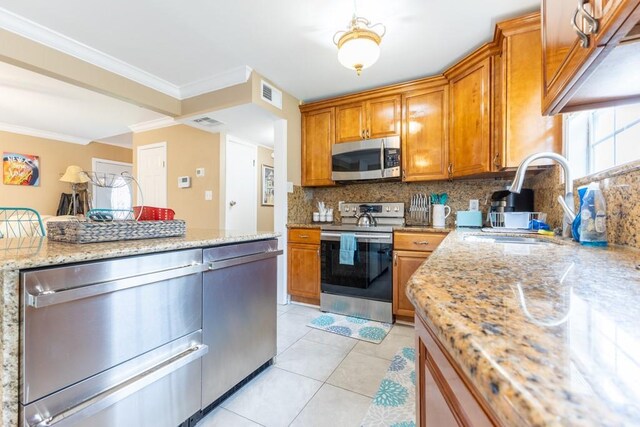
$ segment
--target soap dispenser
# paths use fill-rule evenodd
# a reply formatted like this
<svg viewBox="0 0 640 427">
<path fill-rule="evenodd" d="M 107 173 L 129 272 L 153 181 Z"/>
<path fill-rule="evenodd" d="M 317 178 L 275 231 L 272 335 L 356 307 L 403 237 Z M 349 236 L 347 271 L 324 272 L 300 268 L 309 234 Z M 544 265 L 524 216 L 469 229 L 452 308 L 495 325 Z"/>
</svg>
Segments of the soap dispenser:
<svg viewBox="0 0 640 427">
<path fill-rule="evenodd" d="M 606 213 L 606 202 L 598 183 L 593 182 L 589 185 L 585 194 L 582 200 L 580 214 L 581 219 L 580 226 L 580 244 L 588 246 L 607 246 Z"/>
</svg>

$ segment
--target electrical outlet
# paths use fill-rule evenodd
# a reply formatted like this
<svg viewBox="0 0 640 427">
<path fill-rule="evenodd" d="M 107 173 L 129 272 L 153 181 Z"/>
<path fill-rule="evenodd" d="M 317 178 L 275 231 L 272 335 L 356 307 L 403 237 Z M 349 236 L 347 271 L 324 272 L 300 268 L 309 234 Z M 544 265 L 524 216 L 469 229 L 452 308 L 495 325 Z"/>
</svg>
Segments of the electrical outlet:
<svg viewBox="0 0 640 427">
<path fill-rule="evenodd" d="M 287 192 L 289 193 L 293 193 L 294 189 L 293 191 L 293 183 L 291 182 L 287 182 Z"/>
<path fill-rule="evenodd" d="M 205 193 L 205 200 L 208 201 L 212 201 L 213 199 L 213 192 L 210 190 L 206 190 Z"/>
<path fill-rule="evenodd" d="M 205 175 L 205 168 L 197 168 L 196 171 L 196 177 L 204 177 Z"/>
</svg>

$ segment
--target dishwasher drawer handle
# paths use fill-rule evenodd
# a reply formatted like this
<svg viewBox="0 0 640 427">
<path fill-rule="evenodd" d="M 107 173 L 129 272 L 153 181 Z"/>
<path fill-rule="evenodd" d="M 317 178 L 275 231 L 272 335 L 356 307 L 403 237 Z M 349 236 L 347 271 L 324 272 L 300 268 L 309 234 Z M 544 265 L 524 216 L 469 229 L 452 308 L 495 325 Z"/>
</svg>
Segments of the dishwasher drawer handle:
<svg viewBox="0 0 640 427">
<path fill-rule="evenodd" d="M 202 272 L 206 268 L 201 264 L 198 263 L 193 265 L 136 276 L 110 281 L 103 282 L 98 284 L 56 291 L 46 291 L 37 295 L 27 294 L 27 305 L 36 308 L 40 308 L 58 304 L 101 295 L 127 289 L 158 282 L 186 276 Z"/>
<path fill-rule="evenodd" d="M 208 266 L 208 270 L 212 271 L 235 266 L 247 263 L 259 261 L 271 258 L 283 254 L 283 250 L 274 250 L 247 256 L 243 256 L 234 258 L 217 261 L 213 261 L 209 262 Z"/>
<path fill-rule="evenodd" d="M 77 423 L 79 421 L 90 417 L 135 393 L 186 365 L 200 358 L 208 352 L 208 345 L 198 344 L 174 356 L 118 385 L 99 394 L 61 413 L 34 424 L 30 424 L 30 427 L 49 427 L 53 426 L 60 427 Z"/>
</svg>

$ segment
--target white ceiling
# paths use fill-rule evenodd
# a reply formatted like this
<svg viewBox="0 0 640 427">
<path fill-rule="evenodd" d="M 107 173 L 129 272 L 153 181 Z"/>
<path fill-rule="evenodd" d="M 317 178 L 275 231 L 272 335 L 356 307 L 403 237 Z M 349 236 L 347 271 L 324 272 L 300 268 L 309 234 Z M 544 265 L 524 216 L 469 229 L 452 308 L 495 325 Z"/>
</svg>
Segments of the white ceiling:
<svg viewBox="0 0 640 427">
<path fill-rule="evenodd" d="M 215 132 L 225 132 L 237 137 L 247 142 L 273 148 L 274 144 L 274 122 L 277 118 L 272 114 L 259 106 L 254 104 L 246 104 L 238 106 L 197 115 L 181 121 L 192 126 L 208 131 Z M 196 124 L 194 120 L 205 116 L 213 119 L 221 123 L 221 125 L 210 128 Z"/>
<path fill-rule="evenodd" d="M 0 62 L 0 130 L 3 130 L 81 144 L 86 144 L 93 141 L 120 134 L 120 138 L 108 139 L 105 142 L 117 145 L 130 145 L 129 125 L 164 117 L 158 113 L 143 109 L 134 105 L 33 72 Z"/>
<path fill-rule="evenodd" d="M 430 0 L 358 0 L 358 14 L 387 26 L 380 60 L 360 77 L 338 63 L 332 39 L 335 32 L 345 28 L 353 11 L 353 2 L 349 0 L 241 0 L 193 0 L 186 2 L 163 0 L 113 0 L 106 2 L 79 0 L 0 0 L 0 7 L 110 56 L 133 67 L 129 76 L 144 76 L 148 84 L 175 95 L 181 87 L 193 86 L 216 76 L 228 76 L 230 71 L 251 67 L 300 100 L 311 100 L 439 73 L 478 46 L 491 39 L 496 21 L 538 9 L 540 0 L 462 0 L 452 1 Z M 0 22 L 0 26 L 11 28 L 5 16 Z"/>
</svg>

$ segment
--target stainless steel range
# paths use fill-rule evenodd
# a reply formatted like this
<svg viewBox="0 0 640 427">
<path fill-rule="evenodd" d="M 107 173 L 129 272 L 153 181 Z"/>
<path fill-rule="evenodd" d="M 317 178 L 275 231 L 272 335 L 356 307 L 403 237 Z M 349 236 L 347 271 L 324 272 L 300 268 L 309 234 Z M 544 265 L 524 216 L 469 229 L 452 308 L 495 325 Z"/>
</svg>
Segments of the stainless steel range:
<svg viewBox="0 0 640 427">
<path fill-rule="evenodd" d="M 340 203 L 339 209 L 342 220 L 341 225 L 328 225 L 322 227 L 321 238 L 321 310 L 385 322 L 392 322 L 392 269 L 393 227 L 404 226 L 404 203 Z M 344 244 L 355 237 L 355 250 L 351 259 L 346 262 L 341 257 L 341 239 Z"/>
</svg>

